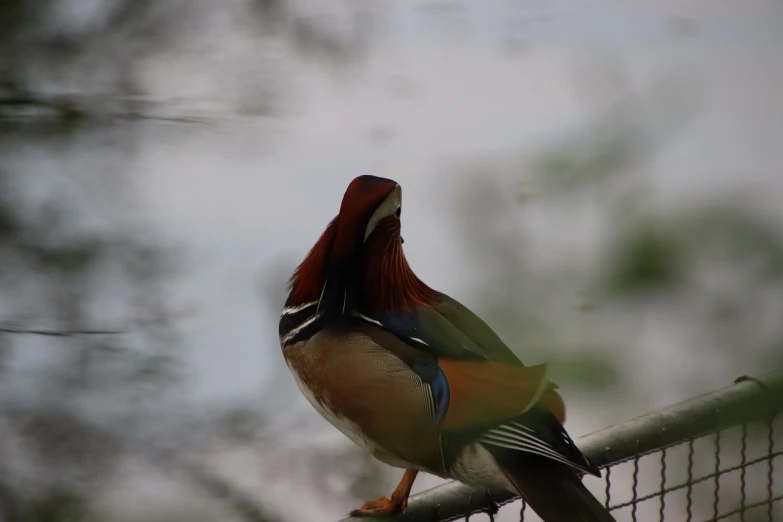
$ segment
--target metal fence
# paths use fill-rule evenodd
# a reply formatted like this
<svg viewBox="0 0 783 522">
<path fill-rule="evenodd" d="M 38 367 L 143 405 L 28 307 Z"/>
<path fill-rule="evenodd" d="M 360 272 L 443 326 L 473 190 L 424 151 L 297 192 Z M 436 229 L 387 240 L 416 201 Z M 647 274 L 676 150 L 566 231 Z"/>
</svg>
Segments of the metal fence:
<svg viewBox="0 0 783 522">
<path fill-rule="evenodd" d="M 608 508 L 618 521 L 682 521 L 693 522 L 736 521 L 746 522 L 783 521 L 783 371 L 756 378 L 741 377 L 731 386 L 583 437 L 577 443 L 584 452 L 603 469 L 603 479 L 588 478 L 585 483 Z M 455 520 L 507 522 L 517 520 L 532 522 L 539 519 L 523 502 L 504 492 L 486 492 L 454 482 L 412 496 L 406 513 L 390 519 L 396 522 L 439 522 Z M 362 520 L 349 517 L 342 522 Z"/>
</svg>

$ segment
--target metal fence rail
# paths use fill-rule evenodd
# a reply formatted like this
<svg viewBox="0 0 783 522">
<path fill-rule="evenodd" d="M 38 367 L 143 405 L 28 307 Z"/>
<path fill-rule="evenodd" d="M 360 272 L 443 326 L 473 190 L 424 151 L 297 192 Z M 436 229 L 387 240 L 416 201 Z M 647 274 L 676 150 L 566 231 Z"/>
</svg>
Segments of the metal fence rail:
<svg viewBox="0 0 783 522">
<path fill-rule="evenodd" d="M 600 431 L 576 441 L 584 453 L 603 469 L 604 488 L 595 492 L 619 521 L 680 521 L 697 522 L 730 521 L 753 522 L 783 520 L 783 469 L 776 471 L 774 465 L 783 459 L 783 408 L 783 371 L 756 378 L 741 377 L 731 386 Z M 480 515 L 485 521 L 538 520 L 523 502 L 504 492 L 485 492 L 454 481 L 411 497 L 407 513 L 388 519 L 397 522 L 441 522 L 461 519 L 478 522 Z M 341 522 L 356 522 L 362 519 L 348 518 Z M 598 479 L 590 479 L 591 487 Z"/>
</svg>

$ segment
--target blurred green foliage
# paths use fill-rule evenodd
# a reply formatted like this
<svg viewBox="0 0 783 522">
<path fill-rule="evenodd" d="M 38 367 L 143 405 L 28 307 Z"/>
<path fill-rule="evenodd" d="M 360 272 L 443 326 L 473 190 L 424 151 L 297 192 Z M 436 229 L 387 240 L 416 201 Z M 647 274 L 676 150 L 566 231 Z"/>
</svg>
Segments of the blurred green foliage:
<svg viewBox="0 0 783 522">
<path fill-rule="evenodd" d="M 146 90 L 144 60 L 153 53 L 176 52 L 183 42 L 198 36 L 214 11 L 196 2 L 164 2 L 117 0 L 82 6 L 86 11 L 69 19 L 78 6 L 45 0 L 30 2 L 11 1 L 0 4 L 0 520 L 10 522 L 91 520 L 90 510 L 123 476 L 126 459 L 139 460 L 152 469 L 209 494 L 241 520 L 272 521 L 281 518 L 226 478 L 202 463 L 215 440 L 238 447 L 277 448 L 285 436 L 269 428 L 258 401 L 207 408 L 188 403 L 165 409 L 166 398 L 178 394 L 189 369 L 175 322 L 171 290 L 185 267 L 181 254 L 146 227 L 133 190 L 137 173 L 123 168 L 138 136 L 154 129 L 140 125 L 152 121 L 192 126 L 208 118 L 172 112 L 170 100 L 158 100 Z M 238 27 L 268 44 L 271 38 L 286 40 L 301 57 L 334 67 L 351 63 L 362 51 L 360 30 L 335 32 L 330 25 L 280 0 L 250 0 L 225 8 Z M 364 502 L 365 489 L 385 478 L 355 447 L 332 455 L 309 455 L 312 481 L 349 477 L 348 495 Z M 279 85 L 283 70 L 268 67 L 261 56 L 253 66 L 264 77 L 260 85 L 252 74 L 235 111 L 243 116 L 276 117 L 282 110 Z M 55 160 L 64 152 L 95 143 L 102 144 L 106 168 L 94 165 L 86 172 L 64 162 L 57 165 L 55 175 L 18 160 L 38 153 Z M 281 390 L 269 388 L 277 398 Z"/>
<path fill-rule="evenodd" d="M 610 357 L 599 352 L 593 353 L 588 349 L 582 352 L 575 354 L 562 355 L 549 360 L 548 362 L 553 381 L 565 383 L 570 386 L 589 390 L 604 389 L 612 389 L 621 381 L 620 370 Z"/>
<path fill-rule="evenodd" d="M 59 492 L 55 491 L 48 494 L 30 507 L 30 511 L 26 518 L 30 522 L 86 522 L 94 519 L 90 514 L 82 498 L 70 492 L 65 491 Z"/>
<path fill-rule="evenodd" d="M 115 461 L 123 455 L 125 417 L 143 412 L 145 402 L 130 406 L 117 401 L 114 414 L 98 423 L 83 405 L 92 401 L 135 393 L 134 375 L 139 367 L 161 367 L 161 351 L 168 356 L 176 354 L 175 344 L 157 345 L 158 334 L 140 325 L 124 324 L 111 327 L 130 333 L 131 328 L 146 347 L 133 347 L 125 336 L 89 335 L 97 327 L 90 309 L 106 297 L 96 285 L 106 282 L 104 271 L 120 250 L 133 257 L 134 250 L 150 248 L 120 231 L 104 233 L 82 231 L 63 213 L 52 214 L 46 206 L 41 207 L 42 214 L 31 213 L 22 192 L 15 191 L 14 198 L 0 197 L 0 214 L 3 224 L 0 239 L 0 293 L 4 297 L 0 309 L 1 343 L 0 380 L 0 439 L 24 441 L 11 446 L 0 443 L 0 482 L 11 501 L 0 505 L 3 520 L 58 521 L 87 520 L 83 495 L 112 477 Z M 56 364 L 39 366 L 31 375 L 21 361 L 52 347 L 57 348 Z M 37 183 L 30 172 L 22 179 L 20 174 L 1 170 L 0 186 Z M 171 372 L 160 372 L 160 382 L 170 385 L 176 383 Z M 125 301 L 129 317 L 133 317 L 134 300 L 132 294 Z M 118 271 L 116 278 L 133 280 L 133 273 Z M 29 378 L 40 379 L 40 384 L 30 390 Z M 139 290 L 155 282 L 151 280 L 139 282 Z M 57 337 L 35 333 L 54 332 Z M 55 326 L 40 327 L 41 321 Z"/>
<path fill-rule="evenodd" d="M 164 265 L 171 257 L 161 245 L 138 233 L 137 223 L 124 221 L 122 195 L 114 190 L 127 181 L 120 169 L 116 174 L 71 172 L 63 165 L 57 179 L 32 169 L 20 169 L 14 153 L 31 144 L 55 152 L 96 129 L 84 126 L 85 104 L 98 104 L 98 99 L 58 94 L 56 85 L 69 81 L 73 69 L 91 70 L 83 79 L 114 69 L 113 86 L 101 85 L 123 96 L 133 91 L 122 74 L 141 47 L 120 45 L 138 28 L 153 25 L 149 2 L 120 2 L 105 13 L 102 24 L 72 31 L 53 22 L 58 2 L 45 1 L 3 3 L 0 7 L 0 297 L 0 456 L 0 519 L 7 521 L 65 522 L 89 520 L 89 498 L 116 477 L 117 463 L 126 455 L 131 426 L 144 419 L 151 403 L 177 382 L 174 360 L 179 358 L 176 337 L 170 329 L 135 322 L 140 301 L 164 315 L 170 305 L 156 288 L 163 289 Z M 142 368 L 156 372 L 158 394 L 145 396 L 136 376 Z M 112 307 L 131 322 L 104 324 L 108 317 L 94 311 Z M 104 227 L 85 227 L 84 212 L 97 212 Z M 105 288 L 115 285 L 133 291 L 112 295 Z M 88 334 L 95 330 L 118 330 L 122 335 Z M 51 183 L 63 188 L 41 200 Z M 106 53 L 90 65 L 97 46 Z M 96 415 L 95 405 L 102 403 L 103 415 Z"/>
<path fill-rule="evenodd" d="M 632 229 L 626 236 L 617 238 L 617 242 L 608 254 L 609 263 L 606 284 L 609 292 L 616 295 L 646 293 L 651 291 L 671 289 L 682 283 L 684 276 L 683 272 L 685 261 L 681 246 L 677 244 L 672 236 L 652 225 Z"/>
<path fill-rule="evenodd" d="M 777 219 L 757 205 L 752 192 L 740 195 L 703 191 L 677 204 L 663 200 L 654 190 L 652 161 L 698 116 L 698 94 L 674 76 L 652 81 L 648 88 L 633 87 L 622 72 L 611 82 L 602 77 L 595 80 L 599 99 L 584 125 L 518 157 L 483 160 L 457 167 L 464 175 L 454 220 L 457 236 L 464 241 L 464 257 L 474 263 L 474 277 L 469 280 L 474 306 L 527 361 L 550 361 L 560 384 L 594 391 L 603 401 L 627 394 L 634 382 L 629 370 L 639 371 L 628 358 L 635 340 L 621 337 L 621 332 L 639 329 L 646 316 L 668 314 L 664 328 L 689 336 L 688 357 L 717 356 L 727 370 L 742 368 L 750 374 L 783 364 L 780 348 L 783 324 L 771 318 L 783 307 L 780 284 L 783 239 Z M 575 254 L 564 245 L 570 240 L 581 242 L 585 219 L 592 223 L 590 255 Z M 543 240 L 526 221 L 556 223 L 562 237 Z M 557 259 L 535 260 L 543 243 L 556 243 L 563 253 Z M 517 188 L 517 207 L 510 206 L 508 195 L 511 187 Z M 594 80 L 580 78 L 580 87 Z M 729 373 L 720 384 L 735 377 Z M 715 375 L 698 378 L 715 380 Z"/>
</svg>

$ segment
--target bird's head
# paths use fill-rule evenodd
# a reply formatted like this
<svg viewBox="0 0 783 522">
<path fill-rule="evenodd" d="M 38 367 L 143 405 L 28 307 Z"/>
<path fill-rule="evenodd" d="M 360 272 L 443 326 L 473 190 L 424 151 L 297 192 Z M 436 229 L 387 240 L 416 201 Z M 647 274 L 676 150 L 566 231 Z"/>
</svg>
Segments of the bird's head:
<svg viewBox="0 0 783 522">
<path fill-rule="evenodd" d="M 402 251 L 401 220 L 402 191 L 398 183 L 389 179 L 363 174 L 350 183 L 343 197 L 339 213 L 329 224 L 325 231 L 296 270 L 289 283 L 291 291 L 287 306 L 297 305 L 318 300 L 324 306 L 338 307 L 345 311 L 346 305 L 371 310 L 391 308 L 421 301 L 425 296 L 415 289 L 427 288 L 411 271 Z"/>
<path fill-rule="evenodd" d="M 364 175 L 356 178 L 350 183 L 343 197 L 339 214 L 335 219 L 337 223 L 334 246 L 330 256 L 336 261 L 342 261 L 361 258 L 365 245 L 370 239 L 382 234 L 389 235 L 387 239 L 400 241 L 400 223 L 402 196 L 400 185 L 393 180 L 369 175 Z"/>
</svg>

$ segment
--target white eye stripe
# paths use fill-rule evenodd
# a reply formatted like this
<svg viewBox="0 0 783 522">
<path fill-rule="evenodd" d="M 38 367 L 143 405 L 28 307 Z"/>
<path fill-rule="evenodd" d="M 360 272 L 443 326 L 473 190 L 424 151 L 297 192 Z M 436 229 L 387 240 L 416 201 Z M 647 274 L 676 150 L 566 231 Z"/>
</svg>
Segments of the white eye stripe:
<svg viewBox="0 0 783 522">
<path fill-rule="evenodd" d="M 398 208 L 401 208 L 401 188 L 398 184 L 391 193 L 376 209 L 368 222 L 365 232 L 364 239 L 365 241 L 376 227 L 379 221 L 384 218 L 396 214 Z"/>
</svg>

